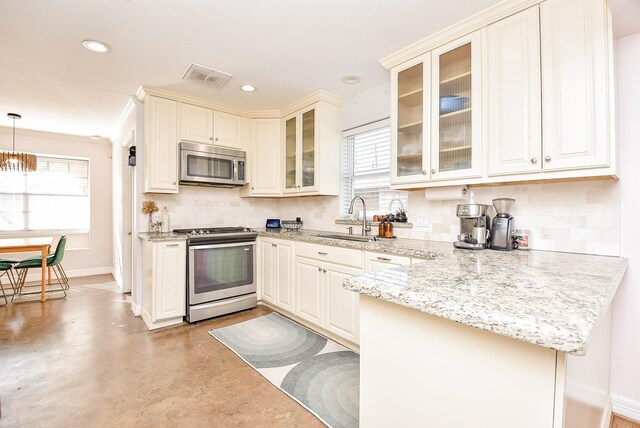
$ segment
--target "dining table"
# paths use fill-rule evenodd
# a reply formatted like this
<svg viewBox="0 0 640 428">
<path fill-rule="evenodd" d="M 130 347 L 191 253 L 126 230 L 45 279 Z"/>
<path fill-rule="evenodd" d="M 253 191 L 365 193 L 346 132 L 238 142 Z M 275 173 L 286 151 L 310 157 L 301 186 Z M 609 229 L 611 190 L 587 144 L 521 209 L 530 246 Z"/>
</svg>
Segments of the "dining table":
<svg viewBox="0 0 640 428">
<path fill-rule="evenodd" d="M 41 285 L 42 287 L 41 300 L 43 303 L 46 299 L 47 267 L 47 256 L 50 251 L 51 245 L 53 241 L 53 237 L 28 237 L 24 238 L 0 238 L 0 253 L 12 253 L 33 252 L 37 251 L 41 253 L 42 257 L 42 274 Z"/>
</svg>

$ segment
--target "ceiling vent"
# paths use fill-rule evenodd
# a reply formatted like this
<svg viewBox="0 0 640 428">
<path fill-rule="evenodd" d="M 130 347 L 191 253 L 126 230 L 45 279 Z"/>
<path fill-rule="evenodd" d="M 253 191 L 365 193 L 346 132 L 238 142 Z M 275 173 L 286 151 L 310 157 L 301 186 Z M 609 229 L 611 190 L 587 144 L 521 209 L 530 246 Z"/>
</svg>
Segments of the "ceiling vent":
<svg viewBox="0 0 640 428">
<path fill-rule="evenodd" d="M 200 84 L 201 85 L 216 89 L 220 89 L 232 76 L 232 75 L 197 64 L 191 64 L 191 65 L 182 78 L 182 79 Z"/>
</svg>

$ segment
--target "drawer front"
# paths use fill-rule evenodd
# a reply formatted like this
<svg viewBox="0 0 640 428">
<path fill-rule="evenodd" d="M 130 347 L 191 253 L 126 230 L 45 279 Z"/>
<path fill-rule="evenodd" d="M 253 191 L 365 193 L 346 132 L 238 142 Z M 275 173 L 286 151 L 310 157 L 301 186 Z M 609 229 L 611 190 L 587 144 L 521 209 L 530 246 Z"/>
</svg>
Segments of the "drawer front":
<svg viewBox="0 0 640 428">
<path fill-rule="evenodd" d="M 328 246 L 313 244 L 296 242 L 296 255 L 322 261 L 360 268 L 362 267 L 362 250 L 340 248 Z"/>
<path fill-rule="evenodd" d="M 376 261 L 382 263 L 388 263 L 391 265 L 409 265 L 411 260 L 409 257 L 393 255 L 380 253 L 367 252 L 364 257 L 369 260 Z"/>
</svg>

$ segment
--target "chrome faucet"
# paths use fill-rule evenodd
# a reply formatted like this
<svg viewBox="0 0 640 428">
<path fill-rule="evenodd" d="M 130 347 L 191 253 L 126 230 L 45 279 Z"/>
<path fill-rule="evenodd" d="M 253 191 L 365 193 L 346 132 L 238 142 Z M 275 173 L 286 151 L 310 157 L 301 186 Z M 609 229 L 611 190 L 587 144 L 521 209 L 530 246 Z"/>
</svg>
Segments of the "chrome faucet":
<svg viewBox="0 0 640 428">
<path fill-rule="evenodd" d="M 351 201 L 350 206 L 348 213 L 351 214 L 353 213 L 354 204 L 356 200 L 356 199 L 360 199 L 362 201 L 363 209 L 363 215 L 362 232 L 362 236 L 366 236 L 367 232 L 371 231 L 371 227 L 367 224 L 366 209 L 366 204 L 364 200 L 361 196 L 360 196 L 355 195 Z"/>
</svg>

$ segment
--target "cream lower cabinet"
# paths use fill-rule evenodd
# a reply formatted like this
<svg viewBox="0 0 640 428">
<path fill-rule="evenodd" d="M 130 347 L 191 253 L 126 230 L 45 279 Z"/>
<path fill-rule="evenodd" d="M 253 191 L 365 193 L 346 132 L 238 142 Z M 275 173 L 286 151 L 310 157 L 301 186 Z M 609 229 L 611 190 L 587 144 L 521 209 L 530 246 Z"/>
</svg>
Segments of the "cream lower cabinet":
<svg viewBox="0 0 640 428">
<path fill-rule="evenodd" d="M 340 248 L 296 242 L 295 271 L 295 296 L 296 302 L 294 314 L 301 318 L 355 343 L 359 341 L 358 307 L 359 303 L 358 294 L 344 289 L 342 285 L 343 279 L 362 274 L 362 251 Z"/>
<path fill-rule="evenodd" d="M 149 330 L 182 323 L 186 308 L 186 241 L 181 241 L 145 241 L 143 245 L 143 270 L 142 317 Z"/>
<path fill-rule="evenodd" d="M 259 292 L 260 299 L 278 306 L 283 309 L 293 313 L 293 243 L 289 241 L 262 238 L 259 242 L 260 271 L 259 275 L 260 293 Z"/>
<path fill-rule="evenodd" d="M 176 101 L 161 98 L 149 95 L 144 102 L 144 145 L 143 149 L 144 181 L 144 192 L 163 193 L 178 193 L 178 160 L 177 156 L 178 144 L 177 122 L 178 116 Z"/>
<path fill-rule="evenodd" d="M 411 265 L 411 259 L 408 257 L 396 256 L 392 255 L 368 252 L 364 252 L 364 263 L 365 273 L 372 273 L 392 267 L 397 266 Z"/>
</svg>

